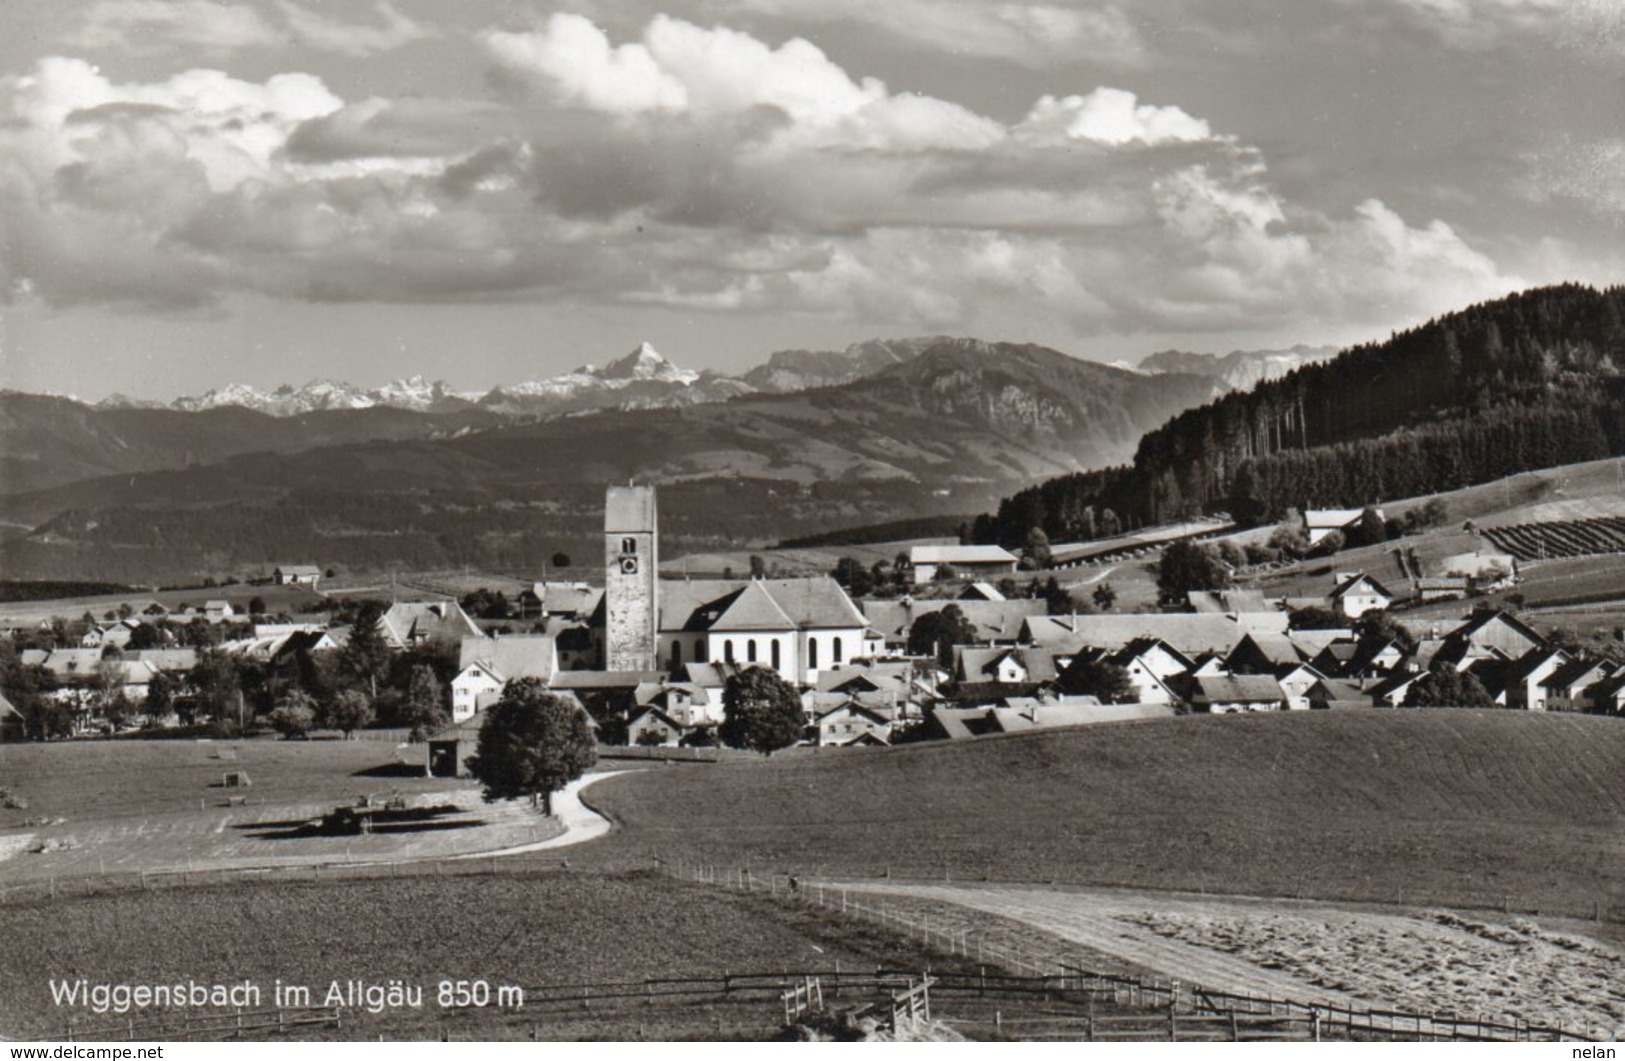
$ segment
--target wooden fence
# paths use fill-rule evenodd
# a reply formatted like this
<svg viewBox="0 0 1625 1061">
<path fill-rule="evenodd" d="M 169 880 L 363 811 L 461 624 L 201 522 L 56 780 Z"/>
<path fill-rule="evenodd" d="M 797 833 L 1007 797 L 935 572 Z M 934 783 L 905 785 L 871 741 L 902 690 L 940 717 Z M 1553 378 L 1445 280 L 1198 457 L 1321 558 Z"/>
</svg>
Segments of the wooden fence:
<svg viewBox="0 0 1625 1061">
<path fill-rule="evenodd" d="M 138 1020 L 133 1017 L 118 1021 L 94 1023 L 65 1022 L 62 1037 L 68 1042 L 91 1041 L 164 1041 L 219 1040 L 284 1036 L 315 1028 L 343 1029 L 343 1014 L 339 1009 L 301 1007 L 249 1011 L 211 1012 L 195 1014 L 189 1011 L 167 1014 Z"/>
<path fill-rule="evenodd" d="M 1178 1039 L 1180 1023 L 1210 1039 L 1214 1028 L 1229 1028 L 1231 1038 L 1258 1032 L 1263 1038 L 1286 1037 L 1399 1041 L 1560 1042 L 1606 1041 L 1610 1036 L 1596 1031 L 1444 1014 L 1426 1014 L 1384 1009 L 1363 1009 L 1320 1002 L 1310 1003 L 1268 995 L 1227 992 L 1176 981 L 1124 976 L 1089 969 L 1080 961 L 1056 961 L 1005 937 L 995 941 L 978 931 L 945 927 L 927 918 L 906 916 L 874 895 L 859 892 L 859 899 L 837 884 L 778 875 L 758 876 L 748 868 L 735 870 L 702 863 L 671 862 L 667 870 L 682 878 L 807 903 L 846 917 L 867 920 L 950 955 L 998 965 L 1022 978 L 1022 990 L 1057 991 L 1104 999 L 1131 1009 L 1165 1011 L 1168 1033 L 1148 1037 Z M 1062 1024 L 1067 1038 L 1094 1037 L 1097 1029 L 1086 1017 Z M 1107 1022 L 1098 1029 L 1109 1035 L 1114 1026 Z M 957 986 L 936 986 L 939 995 Z M 1136 1034 L 1144 1039 L 1147 1029 L 1141 1026 Z"/>
</svg>

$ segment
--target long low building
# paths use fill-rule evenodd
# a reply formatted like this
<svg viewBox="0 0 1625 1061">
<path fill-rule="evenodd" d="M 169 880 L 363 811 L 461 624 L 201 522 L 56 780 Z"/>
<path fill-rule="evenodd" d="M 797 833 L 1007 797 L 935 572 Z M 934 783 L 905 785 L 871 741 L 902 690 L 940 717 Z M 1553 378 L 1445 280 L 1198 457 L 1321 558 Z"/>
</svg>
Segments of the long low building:
<svg viewBox="0 0 1625 1061">
<path fill-rule="evenodd" d="M 944 568 L 950 568 L 955 575 L 979 578 L 995 577 L 1013 574 L 1017 568 L 1019 558 L 998 545 L 920 545 L 910 548 L 909 559 L 915 584 L 931 583 Z"/>
</svg>

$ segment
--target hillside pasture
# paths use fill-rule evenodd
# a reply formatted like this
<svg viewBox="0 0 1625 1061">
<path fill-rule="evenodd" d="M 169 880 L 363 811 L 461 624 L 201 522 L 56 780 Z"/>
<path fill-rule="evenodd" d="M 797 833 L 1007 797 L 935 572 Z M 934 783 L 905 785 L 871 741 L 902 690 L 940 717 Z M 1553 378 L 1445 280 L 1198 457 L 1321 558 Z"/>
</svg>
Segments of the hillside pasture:
<svg viewBox="0 0 1625 1061">
<path fill-rule="evenodd" d="M 0 963 L 0 1035 L 60 1037 L 69 1013 L 52 1005 L 48 979 L 76 975 L 112 983 L 254 982 L 262 986 L 267 1009 L 274 981 L 315 986 L 317 1001 L 330 980 L 403 981 L 424 988 L 425 1008 L 378 1014 L 350 1011 L 332 1038 L 436 1038 L 442 1029 L 457 1038 L 629 1038 L 638 1032 L 655 1038 L 766 1037 L 778 1032 L 783 1013 L 776 1002 L 637 1005 L 604 1013 L 531 1004 L 516 1013 L 490 1008 L 443 1015 L 434 1003 L 435 985 L 440 979 L 473 979 L 524 987 L 532 1000 L 548 985 L 623 983 L 653 976 L 712 976 L 797 970 L 952 967 L 951 962 L 895 934 L 749 895 L 643 874 L 586 875 L 565 871 L 537 873 L 191 887 L 30 903 L 0 903 L 0 938 L 6 939 L 6 960 Z M 79 1013 L 78 1024 L 121 1025 L 122 1018 Z"/>
<path fill-rule="evenodd" d="M 602 844 L 602 851 L 691 851 L 727 864 L 798 867 L 804 872 L 883 874 L 888 869 L 927 876 L 1083 883 L 1248 894 L 1480 907 L 1509 903 L 1625 919 L 1625 789 L 1618 771 L 1625 758 L 1625 724 L 1591 716 L 1438 710 L 1193 717 L 861 752 L 815 759 L 652 772 L 604 781 L 593 800 L 625 828 Z"/>
<path fill-rule="evenodd" d="M 0 745 L 0 778 L 29 801 L 28 810 L 0 810 L 0 828 L 18 827 L 23 819 L 40 816 L 63 817 L 71 821 L 119 819 L 198 809 L 200 801 L 212 805 L 224 800 L 223 776 L 226 771 L 246 771 L 253 785 L 240 791 L 257 805 L 338 800 L 368 792 L 399 790 L 407 794 L 451 792 L 467 782 L 420 776 L 426 752 L 423 745 L 401 750 L 418 767 L 417 776 L 400 766 L 395 746 L 383 741 L 290 741 L 258 739 L 229 741 L 82 741 Z"/>
<path fill-rule="evenodd" d="M 0 889 L 52 879 L 80 879 L 115 873 L 130 881 L 142 874 L 236 867 L 298 867 L 337 862 L 384 862 L 451 857 L 531 844 L 555 836 L 563 827 L 519 800 L 485 804 L 474 782 L 422 777 L 423 747 L 406 751 L 416 763 L 400 764 L 391 745 L 378 742 L 115 742 L 97 741 L 0 746 L 0 777 L 28 806 L 0 811 Z M 408 807 L 399 818 L 362 835 L 327 831 L 313 824 L 340 806 L 355 806 L 364 796 L 379 802 L 397 796 Z M 227 790 L 222 784 L 226 771 L 246 772 L 252 785 Z"/>
<path fill-rule="evenodd" d="M 286 613 L 295 617 L 315 608 L 326 609 L 327 599 L 307 586 L 252 585 L 241 583 L 235 585 L 146 591 L 0 603 L 0 626 L 14 626 L 55 618 L 76 619 L 88 613 L 99 621 L 108 613 L 116 613 L 120 605 L 129 604 L 138 612 L 154 599 L 176 614 L 189 605 L 199 609 L 209 600 L 229 600 L 237 614 L 235 620 L 248 621 L 250 602 L 257 597 L 264 601 L 268 615 Z"/>
</svg>

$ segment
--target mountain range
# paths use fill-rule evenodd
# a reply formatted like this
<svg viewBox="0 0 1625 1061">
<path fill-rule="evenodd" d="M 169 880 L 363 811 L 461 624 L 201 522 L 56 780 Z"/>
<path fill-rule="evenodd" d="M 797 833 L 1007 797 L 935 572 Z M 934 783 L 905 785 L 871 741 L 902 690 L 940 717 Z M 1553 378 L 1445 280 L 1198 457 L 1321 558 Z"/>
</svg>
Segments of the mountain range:
<svg viewBox="0 0 1625 1061">
<path fill-rule="evenodd" d="M 1170 350 L 1154 353 L 1141 360 L 1137 367 L 1139 371 L 1155 374 L 1172 373 L 1196 374 L 1218 379 L 1230 390 L 1248 390 L 1262 382 L 1279 379 L 1305 366 L 1322 362 L 1336 356 L 1340 348 L 1333 346 L 1310 346 L 1299 344 L 1286 349 L 1246 351 L 1238 350 L 1222 355 Z"/>
<path fill-rule="evenodd" d="M 0 548 L 0 567 L 18 577 L 172 578 L 230 574 L 297 559 L 375 568 L 394 562 L 419 568 L 469 564 L 493 571 L 534 571 L 554 551 L 596 552 L 604 483 L 633 477 L 662 484 L 662 531 L 673 554 L 906 517 L 979 511 L 1015 486 L 1048 476 L 1127 460 L 1141 436 L 1184 409 L 1214 400 L 1224 389 L 1215 379 L 1187 374 L 1149 376 L 1080 360 L 1045 347 L 953 339 L 862 345 L 840 359 L 794 351 L 770 360 L 771 386 L 792 387 L 884 366 L 846 382 L 771 393 L 759 388 L 721 401 L 636 404 L 639 392 L 706 385 L 647 350 L 582 376 L 581 388 L 617 393 L 616 406 L 525 418 L 507 417 L 483 401 L 444 414 L 387 408 L 330 409 L 280 417 L 232 406 L 205 410 L 97 409 L 57 399 L 9 395 L 0 400 L 0 444 L 7 458 L 0 522 L 13 529 Z M 357 425 L 374 422 L 390 434 L 369 439 Z M 115 473 L 86 478 L 99 462 Z M 54 460 L 56 475 L 38 474 Z"/>
<path fill-rule="evenodd" d="M 284 385 L 269 391 L 240 382 L 166 402 L 112 394 L 95 405 L 99 409 L 168 409 L 190 413 L 238 407 L 282 418 L 323 412 L 382 408 L 440 414 L 479 409 L 507 416 L 573 413 L 600 408 L 643 408 L 711 403 L 751 393 L 779 394 L 849 383 L 913 359 L 929 348 L 950 340 L 946 335 L 856 342 L 843 350 L 790 349 L 773 352 L 764 363 L 736 376 L 684 369 L 663 356 L 648 342 L 600 367 L 588 364 L 554 377 L 496 386 L 487 391 L 459 391 L 444 381 L 414 375 L 371 389 L 332 379 L 312 380 L 301 386 Z M 1132 370 L 1147 374 L 1189 374 L 1211 377 L 1233 389 L 1244 389 L 1332 355 L 1336 348 L 1299 346 L 1286 350 L 1235 351 L 1223 356 L 1171 350 L 1149 355 Z"/>
</svg>

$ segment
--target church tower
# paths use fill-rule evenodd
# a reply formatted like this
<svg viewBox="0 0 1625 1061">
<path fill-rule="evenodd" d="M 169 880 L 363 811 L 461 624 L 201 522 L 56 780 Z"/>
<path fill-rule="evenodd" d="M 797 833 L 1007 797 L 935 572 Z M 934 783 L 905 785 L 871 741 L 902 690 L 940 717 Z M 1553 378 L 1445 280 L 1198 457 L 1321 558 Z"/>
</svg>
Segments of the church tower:
<svg viewBox="0 0 1625 1061">
<path fill-rule="evenodd" d="M 606 496 L 605 521 L 605 669 L 611 671 L 658 671 L 657 659 L 658 589 L 658 544 L 655 490 L 653 486 L 609 486 Z"/>
</svg>

